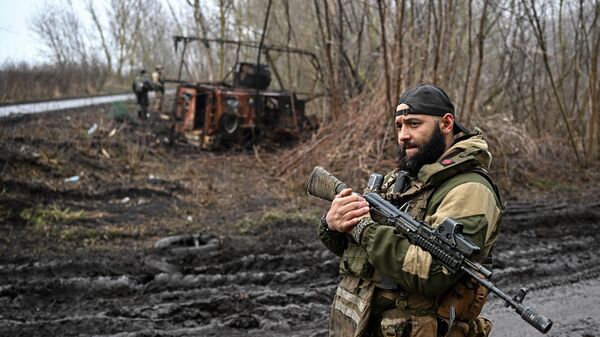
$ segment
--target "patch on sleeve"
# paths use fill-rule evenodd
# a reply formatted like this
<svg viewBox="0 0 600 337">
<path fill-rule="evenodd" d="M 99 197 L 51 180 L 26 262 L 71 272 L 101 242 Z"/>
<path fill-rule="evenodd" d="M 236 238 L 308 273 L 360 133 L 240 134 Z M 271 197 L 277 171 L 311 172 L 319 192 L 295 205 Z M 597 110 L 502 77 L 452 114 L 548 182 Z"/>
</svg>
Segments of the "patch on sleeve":
<svg viewBox="0 0 600 337">
<path fill-rule="evenodd" d="M 446 159 L 445 159 L 440 162 L 443 166 L 447 166 L 455 163 L 454 162 L 452 159 L 448 158 Z"/>
<path fill-rule="evenodd" d="M 432 258 L 431 254 L 425 251 L 419 247 L 415 245 L 410 245 L 404 258 L 403 271 L 417 276 L 422 279 L 428 279 L 431 266 L 432 262 Z"/>
</svg>

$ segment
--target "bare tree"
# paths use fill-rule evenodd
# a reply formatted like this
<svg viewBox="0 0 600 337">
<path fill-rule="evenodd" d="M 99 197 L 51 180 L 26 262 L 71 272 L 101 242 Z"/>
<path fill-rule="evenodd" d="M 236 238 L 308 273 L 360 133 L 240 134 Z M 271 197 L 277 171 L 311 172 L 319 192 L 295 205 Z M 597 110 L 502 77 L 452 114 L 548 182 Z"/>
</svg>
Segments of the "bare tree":
<svg viewBox="0 0 600 337">
<path fill-rule="evenodd" d="M 85 34 L 85 28 L 77 15 L 76 15 L 71 3 L 68 3 L 64 6 L 49 3 L 45 3 L 38 12 L 36 12 L 30 22 L 31 28 L 38 38 L 51 54 L 51 59 L 59 65 L 64 65 L 67 63 L 88 63 L 88 43 L 84 40 Z"/>
<path fill-rule="evenodd" d="M 265 42 L 310 50 L 325 64 L 323 68 L 313 60 L 307 63 L 297 56 L 266 53 L 264 58 L 271 65 L 280 88 L 299 87 L 311 93 L 324 92 L 322 116 L 339 119 L 347 111 L 356 111 L 359 107 L 349 102 L 364 93 L 373 99 L 382 96 L 380 109 L 387 111 L 403 89 L 422 81 L 433 82 L 447 89 L 454 99 L 466 125 L 479 123 L 496 114 L 526 127 L 534 137 L 562 136 L 579 162 L 583 163 L 600 157 L 600 121 L 599 104 L 600 86 L 598 72 L 600 40 L 600 0 L 562 0 L 555 2 L 528 0 L 443 0 L 314 0 L 312 10 L 306 11 L 306 2 L 285 0 L 274 2 Z M 48 6 L 34 18 L 31 25 L 51 60 L 57 64 L 90 60 L 101 54 L 109 73 L 113 71 L 121 77 L 134 67 L 157 63 L 176 62 L 171 47 L 171 32 L 209 38 L 229 38 L 257 42 L 262 32 L 265 0 L 187 0 L 187 12 L 175 13 L 175 1 L 167 1 L 167 16 L 160 0 L 112 0 L 99 5 L 87 0 L 86 7 L 91 19 L 86 22 L 75 15 L 68 0 L 58 6 Z M 198 48 L 189 49 L 185 67 L 194 78 L 213 80 L 222 78 L 226 65 L 242 60 L 253 61 L 257 52 L 241 46 L 232 51 L 222 44 L 213 45 L 198 43 Z M 95 41 L 87 40 L 89 30 L 95 31 Z M 383 153 L 380 146 L 376 156 Z"/>
<path fill-rule="evenodd" d="M 578 161 L 582 162 L 579 154 L 579 150 L 575 140 L 575 134 L 573 133 L 571 125 L 567 117 L 562 98 L 558 90 L 550 64 L 544 27 L 543 27 L 539 16 L 537 12 L 535 0 L 530 0 L 530 4 L 526 3 L 526 0 L 522 0 L 527 17 L 533 29 L 539 46 L 541 50 L 543 62 L 548 76 L 550 80 L 551 86 L 560 112 L 567 131 L 570 142 L 575 155 Z"/>
<path fill-rule="evenodd" d="M 384 67 L 383 72 L 384 72 L 385 84 L 386 110 L 390 112 L 392 111 L 391 93 L 390 72 L 390 68 L 388 64 L 387 42 L 386 35 L 385 24 L 386 9 L 383 3 L 383 0 L 378 0 L 378 7 L 380 19 L 381 29 L 381 35 L 382 55 Z"/>
<path fill-rule="evenodd" d="M 97 12 L 91 0 L 86 1 L 86 7 L 92 19 L 92 21 L 100 38 L 101 47 L 103 51 L 104 55 L 106 59 L 106 63 L 108 68 L 107 71 L 109 74 L 112 73 L 113 68 L 112 67 L 113 60 L 112 59 L 112 52 L 107 39 L 104 32 L 105 30 L 102 25 Z"/>
<path fill-rule="evenodd" d="M 200 0 L 188 0 L 188 4 L 192 7 L 193 11 L 196 28 L 197 36 L 204 38 L 209 38 L 209 32 L 207 27 L 206 20 L 204 14 L 202 10 L 205 7 L 201 5 Z M 199 43 L 199 44 L 203 58 L 207 61 L 208 65 L 208 76 L 210 82 L 214 79 L 214 64 L 212 52 L 210 44 L 206 43 Z"/>
<path fill-rule="evenodd" d="M 479 83 L 483 67 L 485 51 L 485 40 L 489 29 L 488 24 L 488 12 L 490 5 L 490 0 L 484 0 L 479 22 L 479 29 L 477 35 L 478 49 L 478 54 L 477 62 L 473 84 L 472 94 L 467 107 L 464 112 L 463 117 L 466 122 L 469 123 L 475 111 L 475 102 L 479 93 L 480 89 Z"/>
<path fill-rule="evenodd" d="M 596 0 L 594 4 L 594 16 L 591 25 L 590 33 L 591 39 L 591 53 L 589 61 L 588 89 L 589 95 L 589 119 L 588 126 L 586 131 L 587 135 L 587 142 L 586 151 L 588 155 L 588 160 L 592 161 L 600 158 L 600 154 L 598 151 L 599 144 L 600 102 L 600 78 L 598 75 L 598 64 L 600 61 L 600 23 L 600 1 Z"/>
<path fill-rule="evenodd" d="M 233 4 L 232 0 L 219 0 L 219 39 L 224 40 L 227 38 L 228 15 L 231 11 Z M 217 71 L 217 77 L 220 81 L 223 77 L 223 68 L 225 61 L 225 46 L 223 42 L 219 43 Z"/>
<path fill-rule="evenodd" d="M 403 87 L 403 72 L 405 71 L 404 62 L 404 49 L 403 42 L 405 15 L 406 0 L 396 0 L 396 27 L 394 49 L 398 52 L 392 52 L 392 55 L 397 55 L 398 56 L 393 58 L 398 60 L 396 61 L 395 82 L 395 89 L 392 91 L 395 93 L 394 97 L 398 98 L 401 92 L 401 88 Z"/>
<path fill-rule="evenodd" d="M 329 90 L 331 98 L 331 109 L 334 120 L 338 118 L 339 114 L 339 99 L 337 87 L 337 74 L 333 59 L 333 52 L 331 47 L 332 43 L 332 37 L 330 21 L 330 11 L 333 6 L 324 5 L 324 11 L 325 23 L 323 23 L 321 16 L 321 9 L 318 1 L 314 0 L 314 5 L 319 31 L 321 38 L 322 45 L 325 49 L 325 53 L 328 70 L 329 84 Z M 331 0 L 328 2 L 331 3 Z"/>
</svg>

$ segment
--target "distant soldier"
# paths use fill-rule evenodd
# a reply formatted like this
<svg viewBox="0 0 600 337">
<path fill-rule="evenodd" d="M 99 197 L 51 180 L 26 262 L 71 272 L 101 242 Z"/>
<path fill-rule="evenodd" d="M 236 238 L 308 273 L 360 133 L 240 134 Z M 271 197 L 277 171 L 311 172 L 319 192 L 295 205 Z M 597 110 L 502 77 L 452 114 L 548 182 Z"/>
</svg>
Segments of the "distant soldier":
<svg viewBox="0 0 600 337">
<path fill-rule="evenodd" d="M 155 95 L 154 108 L 157 113 L 162 113 L 162 104 L 165 90 L 164 85 L 164 79 L 162 73 L 163 66 L 157 65 L 154 72 L 152 74 L 152 84 L 155 91 Z"/>
<path fill-rule="evenodd" d="M 142 119 L 146 119 L 150 117 L 148 110 L 149 103 L 148 94 L 151 88 L 151 85 L 147 75 L 146 70 L 142 69 L 133 81 L 132 88 L 136 95 L 137 103 L 139 106 L 138 112 L 138 116 Z"/>
</svg>

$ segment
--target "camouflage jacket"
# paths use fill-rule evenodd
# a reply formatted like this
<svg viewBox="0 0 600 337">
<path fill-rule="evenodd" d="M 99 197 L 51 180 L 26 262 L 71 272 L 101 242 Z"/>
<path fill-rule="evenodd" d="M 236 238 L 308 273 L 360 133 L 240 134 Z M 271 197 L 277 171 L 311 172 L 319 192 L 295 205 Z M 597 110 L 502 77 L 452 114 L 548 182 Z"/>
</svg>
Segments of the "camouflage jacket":
<svg viewBox="0 0 600 337">
<path fill-rule="evenodd" d="M 154 90 L 159 91 L 164 90 L 164 79 L 162 73 L 158 72 L 159 71 L 154 71 L 152 74 L 152 84 L 154 88 Z"/>
<path fill-rule="evenodd" d="M 403 193 L 393 193 L 393 187 L 396 177 L 396 172 L 391 172 L 385 177 L 381 195 L 398 207 L 407 204 L 409 214 L 435 227 L 448 216 L 464 225 L 463 234 L 482 249 L 481 253 L 473 258 L 480 263 L 489 254 L 497 236 L 502 207 L 500 199 L 494 185 L 482 174 L 475 171 L 485 172 L 489 167 L 491 159 L 487 144 L 479 133 L 457 142 L 443 154 L 436 163 L 423 166 L 409 188 Z M 341 274 L 352 273 L 362 278 L 380 281 L 382 274 L 409 293 L 415 293 L 431 299 L 432 306 L 436 298 L 448 290 L 462 275 L 461 273 L 451 275 L 426 252 L 411 243 L 393 227 L 378 224 L 368 217 L 360 221 L 372 222 L 364 231 L 360 242 L 355 242 L 350 235 L 326 230 L 320 225 L 319 230 L 319 237 L 326 247 L 340 257 L 340 270 Z"/>
</svg>

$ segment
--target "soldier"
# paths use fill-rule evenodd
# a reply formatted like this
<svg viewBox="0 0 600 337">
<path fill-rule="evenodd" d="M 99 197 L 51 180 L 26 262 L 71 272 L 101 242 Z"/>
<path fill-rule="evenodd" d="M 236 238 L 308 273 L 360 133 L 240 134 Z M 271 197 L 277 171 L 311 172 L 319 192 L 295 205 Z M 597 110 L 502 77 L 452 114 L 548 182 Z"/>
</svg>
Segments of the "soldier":
<svg viewBox="0 0 600 337">
<path fill-rule="evenodd" d="M 164 79 L 162 73 L 163 66 L 157 65 L 154 72 L 152 74 L 152 78 L 153 86 L 155 93 L 154 109 L 158 114 L 162 114 L 162 104 L 165 90 L 164 85 Z"/>
<path fill-rule="evenodd" d="M 450 274 L 426 252 L 412 244 L 392 227 L 380 225 L 370 218 L 368 203 L 350 189 L 345 189 L 338 194 L 321 220 L 319 236 L 325 246 L 340 257 L 340 272 L 344 276 L 336 291 L 330 319 L 330 336 L 488 336 L 491 329 L 491 322 L 479 315 L 487 295 L 487 290 L 462 273 Z M 464 225 L 464 235 L 482 249 L 473 259 L 489 267 L 492 247 L 496 239 L 502 208 L 497 188 L 487 173 L 491 160 L 487 144 L 479 131 L 470 132 L 457 123 L 454 107 L 446 93 L 435 85 L 423 84 L 408 90 L 402 95 L 396 108 L 395 120 L 400 151 L 396 161 L 397 168 L 385 176 L 380 195 L 398 207 L 403 207 L 410 215 L 435 227 L 448 217 Z"/>
<path fill-rule="evenodd" d="M 147 74 L 145 69 L 142 69 L 133 81 L 132 88 L 136 95 L 137 103 L 139 106 L 138 112 L 138 116 L 142 119 L 148 119 L 150 116 L 148 112 L 149 101 L 148 96 L 148 92 L 150 91 L 151 87 Z"/>
</svg>

